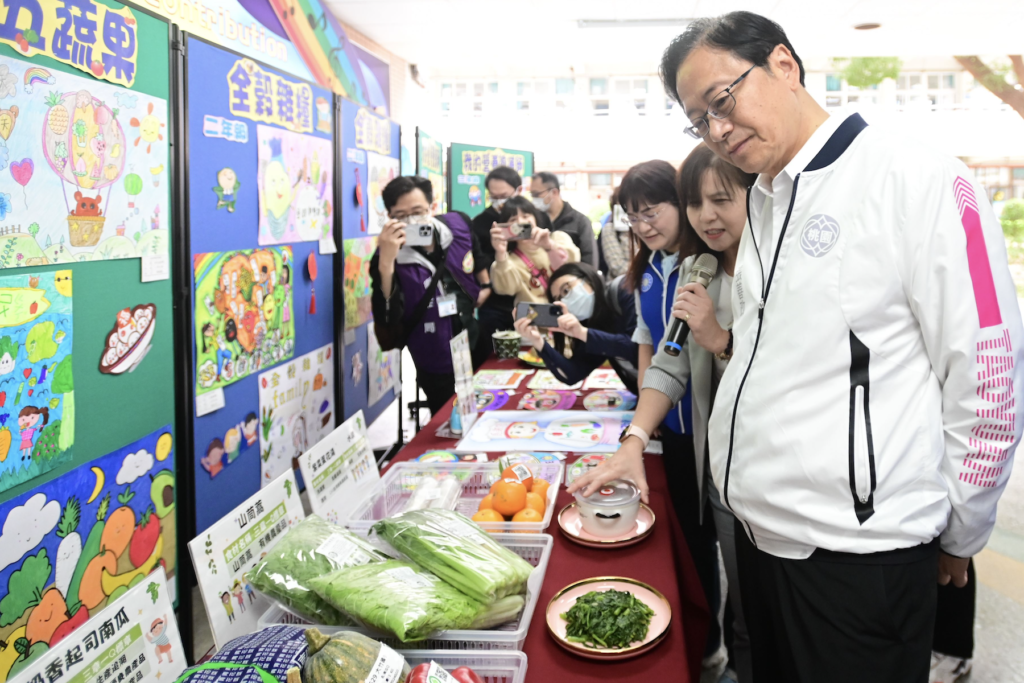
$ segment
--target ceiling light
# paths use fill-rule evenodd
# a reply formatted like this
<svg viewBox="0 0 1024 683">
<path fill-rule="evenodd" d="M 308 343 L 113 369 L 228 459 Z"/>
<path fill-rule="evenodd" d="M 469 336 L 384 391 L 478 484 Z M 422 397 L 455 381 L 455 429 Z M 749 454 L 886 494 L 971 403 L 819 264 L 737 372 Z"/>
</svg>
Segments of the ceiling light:
<svg viewBox="0 0 1024 683">
<path fill-rule="evenodd" d="M 677 18 L 675 19 L 630 19 L 616 20 L 582 19 L 578 20 L 578 28 L 647 28 L 676 27 L 688 25 L 692 20 L 688 18 Z"/>
<path fill-rule="evenodd" d="M 863 31 L 877 29 L 881 27 L 881 24 L 876 22 L 868 22 L 866 23 L 857 24 L 853 26 L 854 29 Z"/>
</svg>

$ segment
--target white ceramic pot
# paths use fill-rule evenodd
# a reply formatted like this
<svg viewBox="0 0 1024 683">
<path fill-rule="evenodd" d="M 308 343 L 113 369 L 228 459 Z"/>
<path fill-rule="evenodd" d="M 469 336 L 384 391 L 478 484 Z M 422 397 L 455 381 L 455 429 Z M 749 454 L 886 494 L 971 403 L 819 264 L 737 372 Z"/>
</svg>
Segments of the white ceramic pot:
<svg viewBox="0 0 1024 683">
<path fill-rule="evenodd" d="M 604 538 L 612 538 L 624 536 L 634 529 L 639 511 L 641 494 L 637 486 L 631 482 L 624 480 L 613 480 L 589 497 L 583 497 L 580 491 L 575 496 L 583 529 L 591 535 Z"/>
</svg>

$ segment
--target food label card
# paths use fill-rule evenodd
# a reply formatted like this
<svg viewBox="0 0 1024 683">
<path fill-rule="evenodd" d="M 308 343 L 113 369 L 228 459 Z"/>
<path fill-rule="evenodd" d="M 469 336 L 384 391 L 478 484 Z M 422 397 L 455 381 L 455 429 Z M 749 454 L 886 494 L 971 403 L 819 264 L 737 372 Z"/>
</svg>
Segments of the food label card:
<svg viewBox="0 0 1024 683">
<path fill-rule="evenodd" d="M 361 410 L 299 458 L 300 469 L 307 486 L 308 496 L 313 513 L 332 523 L 339 524 L 344 522 L 349 514 L 381 478 L 366 435 L 366 426 Z"/>
<path fill-rule="evenodd" d="M 473 371 L 467 331 L 464 330 L 454 338 L 450 342 L 455 382 L 455 390 L 458 402 L 458 410 L 463 432 L 471 428 L 477 418 L 477 403 L 473 383 Z"/>
</svg>

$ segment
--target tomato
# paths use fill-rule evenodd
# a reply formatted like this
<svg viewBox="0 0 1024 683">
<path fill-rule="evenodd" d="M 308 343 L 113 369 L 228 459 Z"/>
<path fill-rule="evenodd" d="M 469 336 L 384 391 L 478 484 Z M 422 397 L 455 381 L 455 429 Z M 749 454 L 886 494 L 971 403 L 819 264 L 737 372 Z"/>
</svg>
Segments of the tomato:
<svg viewBox="0 0 1024 683">
<path fill-rule="evenodd" d="M 428 683 L 428 672 L 430 668 L 430 662 L 419 665 L 412 669 L 410 673 L 406 679 L 405 683 Z"/>
<path fill-rule="evenodd" d="M 451 672 L 452 677 L 461 683 L 483 683 L 483 680 L 470 668 L 466 666 L 462 666 L 455 669 Z"/>
</svg>

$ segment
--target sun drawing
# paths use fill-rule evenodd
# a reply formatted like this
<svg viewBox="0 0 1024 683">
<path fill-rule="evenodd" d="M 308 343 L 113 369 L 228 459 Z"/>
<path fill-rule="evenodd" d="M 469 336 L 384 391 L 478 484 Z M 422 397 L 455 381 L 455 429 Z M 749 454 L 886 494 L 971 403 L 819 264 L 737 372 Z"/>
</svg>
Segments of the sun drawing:
<svg viewBox="0 0 1024 683">
<path fill-rule="evenodd" d="M 147 143 L 146 152 L 150 154 L 152 143 L 158 140 L 164 140 L 160 131 L 165 125 L 158 120 L 153 114 L 153 103 L 148 103 L 148 114 L 140 120 L 134 117 L 131 118 L 130 123 L 131 126 L 139 129 L 139 136 L 134 140 L 134 145 L 137 146 L 142 142 Z"/>
</svg>

